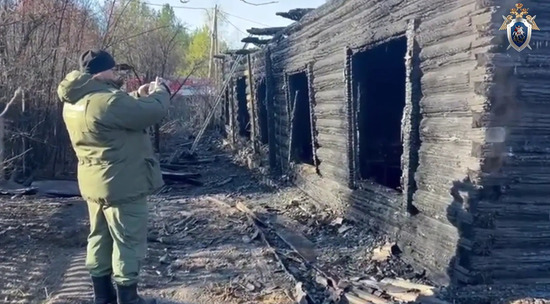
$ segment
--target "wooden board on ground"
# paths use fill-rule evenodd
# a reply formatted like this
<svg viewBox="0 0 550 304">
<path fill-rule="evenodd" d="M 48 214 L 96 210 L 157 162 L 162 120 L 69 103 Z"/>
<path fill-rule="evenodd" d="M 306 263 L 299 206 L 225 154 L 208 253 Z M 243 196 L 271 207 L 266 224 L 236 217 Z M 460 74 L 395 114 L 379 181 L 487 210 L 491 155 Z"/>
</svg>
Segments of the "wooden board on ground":
<svg viewBox="0 0 550 304">
<path fill-rule="evenodd" d="M 300 232 L 304 229 L 301 229 L 300 224 L 285 216 L 281 215 L 276 215 L 273 220 L 273 224 L 276 234 L 303 258 L 308 262 L 312 263 L 316 261 L 317 257 L 315 250 L 315 245 Z"/>
<path fill-rule="evenodd" d="M 421 284 L 414 283 L 401 279 L 396 279 L 386 278 L 381 281 L 381 283 L 382 283 L 400 287 L 405 288 L 411 290 L 418 290 L 421 295 L 426 296 L 433 296 L 434 294 L 435 287 L 430 286 Z"/>
<path fill-rule="evenodd" d="M 39 193 L 52 196 L 61 197 L 79 197 L 81 196 L 79 188 L 77 181 L 65 180 L 43 180 L 41 181 L 36 181 L 31 184 L 31 187 L 37 188 Z"/>
<path fill-rule="evenodd" d="M 356 290 L 355 294 L 351 293 L 346 293 L 345 296 L 348 300 L 350 304 L 364 304 L 368 303 L 379 304 L 391 304 L 392 302 L 368 293 L 357 291 Z"/>
</svg>

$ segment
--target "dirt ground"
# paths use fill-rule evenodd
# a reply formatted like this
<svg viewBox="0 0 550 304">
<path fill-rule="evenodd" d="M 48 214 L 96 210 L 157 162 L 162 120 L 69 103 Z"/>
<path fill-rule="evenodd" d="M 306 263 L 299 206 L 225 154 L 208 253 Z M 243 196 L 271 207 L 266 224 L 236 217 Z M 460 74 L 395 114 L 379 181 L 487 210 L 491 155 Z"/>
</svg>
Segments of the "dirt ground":
<svg viewBox="0 0 550 304">
<path fill-rule="evenodd" d="M 181 182 L 169 184 L 163 193 L 150 197 L 149 241 L 148 254 L 142 272 L 141 293 L 161 299 L 163 303 L 185 304 L 260 303 L 283 304 L 298 303 L 306 291 L 310 303 L 331 303 L 331 295 L 326 289 L 327 282 L 319 279 L 320 269 L 335 277 L 378 280 L 397 277 L 420 283 L 429 283 L 422 274 L 401 260 L 397 252 L 381 253 L 381 248 L 391 249 L 371 231 L 355 226 L 327 210 L 321 209 L 298 189 L 283 181 L 268 183 L 242 165 L 243 159 L 221 148 L 221 141 L 211 139 L 200 150 L 199 162 L 188 164 L 186 170 L 200 173 L 201 186 Z M 77 198 L 51 198 L 35 196 L 24 196 L 19 198 L 2 197 L 0 204 L 0 303 L 92 303 L 91 286 L 84 266 L 86 239 L 88 228 L 86 203 Z M 262 223 L 281 222 L 308 239 L 298 241 L 303 251 L 281 241 L 293 233 L 281 234 L 274 230 L 261 228 Z M 246 205 L 258 216 L 256 221 L 237 207 L 239 203 Z M 312 264 L 304 263 L 304 253 L 312 249 L 315 256 Z"/>
</svg>

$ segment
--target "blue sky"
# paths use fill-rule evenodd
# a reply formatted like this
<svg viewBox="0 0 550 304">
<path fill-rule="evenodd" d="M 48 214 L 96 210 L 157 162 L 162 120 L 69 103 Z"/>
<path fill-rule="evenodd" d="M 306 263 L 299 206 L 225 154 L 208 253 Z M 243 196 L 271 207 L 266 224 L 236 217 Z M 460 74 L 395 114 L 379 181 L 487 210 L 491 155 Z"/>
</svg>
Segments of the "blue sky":
<svg viewBox="0 0 550 304">
<path fill-rule="evenodd" d="M 213 8 L 215 4 L 220 5 L 222 11 L 226 12 L 227 20 L 224 26 L 220 30 L 220 35 L 226 39 L 232 47 L 241 46 L 240 40 L 245 37 L 246 29 L 253 27 L 280 26 L 285 26 L 293 22 L 292 21 L 275 15 L 276 12 L 283 11 L 287 11 L 294 8 L 305 8 L 310 7 L 315 8 L 325 3 L 327 0 L 279 0 L 274 4 L 255 6 L 244 3 L 239 0 L 190 0 L 188 4 L 183 4 L 178 0 L 146 0 L 145 2 L 152 4 L 152 8 L 160 8 L 156 5 L 168 4 L 172 5 L 178 17 L 191 28 L 195 28 L 206 23 L 206 11 L 200 10 L 177 8 L 179 6 L 209 8 Z M 272 2 L 272 0 L 246 0 L 252 3 Z"/>
</svg>

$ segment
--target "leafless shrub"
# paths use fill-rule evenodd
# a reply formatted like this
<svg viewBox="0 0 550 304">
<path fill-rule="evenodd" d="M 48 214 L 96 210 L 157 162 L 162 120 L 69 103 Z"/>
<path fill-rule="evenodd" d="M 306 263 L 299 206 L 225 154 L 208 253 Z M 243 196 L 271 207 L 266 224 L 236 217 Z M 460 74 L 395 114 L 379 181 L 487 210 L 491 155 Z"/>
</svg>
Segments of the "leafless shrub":
<svg viewBox="0 0 550 304">
<path fill-rule="evenodd" d="M 139 0 L 106 0 L 103 5 L 98 5 L 97 0 L 0 0 L 0 110 L 8 103 L 16 90 L 20 86 L 26 89 L 24 102 L 20 105 L 14 104 L 4 116 L 5 124 L 3 158 L 10 161 L 7 170 L 8 174 L 18 168 L 24 175 L 69 176 L 75 172 L 76 160 L 62 118 L 62 105 L 57 96 L 57 85 L 68 72 L 78 67 L 78 56 L 86 49 L 94 47 L 108 47 L 118 61 L 134 66 L 141 81 L 150 81 L 156 76 L 172 76 L 185 70 L 185 49 L 189 43 L 189 35 L 170 7 L 163 7 L 159 13 L 150 10 Z M 172 124 L 180 123 L 182 129 L 190 125 L 178 117 L 171 117 Z M 189 102 L 190 109 L 181 108 L 181 113 L 187 113 L 191 119 L 195 102 Z"/>
</svg>

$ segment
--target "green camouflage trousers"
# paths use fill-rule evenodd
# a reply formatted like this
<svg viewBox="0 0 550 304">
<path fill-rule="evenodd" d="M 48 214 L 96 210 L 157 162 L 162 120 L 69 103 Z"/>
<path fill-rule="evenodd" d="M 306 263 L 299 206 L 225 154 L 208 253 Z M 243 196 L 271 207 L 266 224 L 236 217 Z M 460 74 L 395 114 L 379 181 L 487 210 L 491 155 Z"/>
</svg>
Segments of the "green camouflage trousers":
<svg viewBox="0 0 550 304">
<path fill-rule="evenodd" d="M 94 202 L 88 202 L 90 225 L 90 233 L 88 237 L 86 267 L 94 277 L 112 275 L 115 282 L 120 285 L 131 285 L 137 283 L 140 269 L 142 262 L 145 257 L 147 248 L 147 224 L 148 220 L 147 197 L 127 202 L 123 202 L 111 205 L 104 205 Z"/>
</svg>

